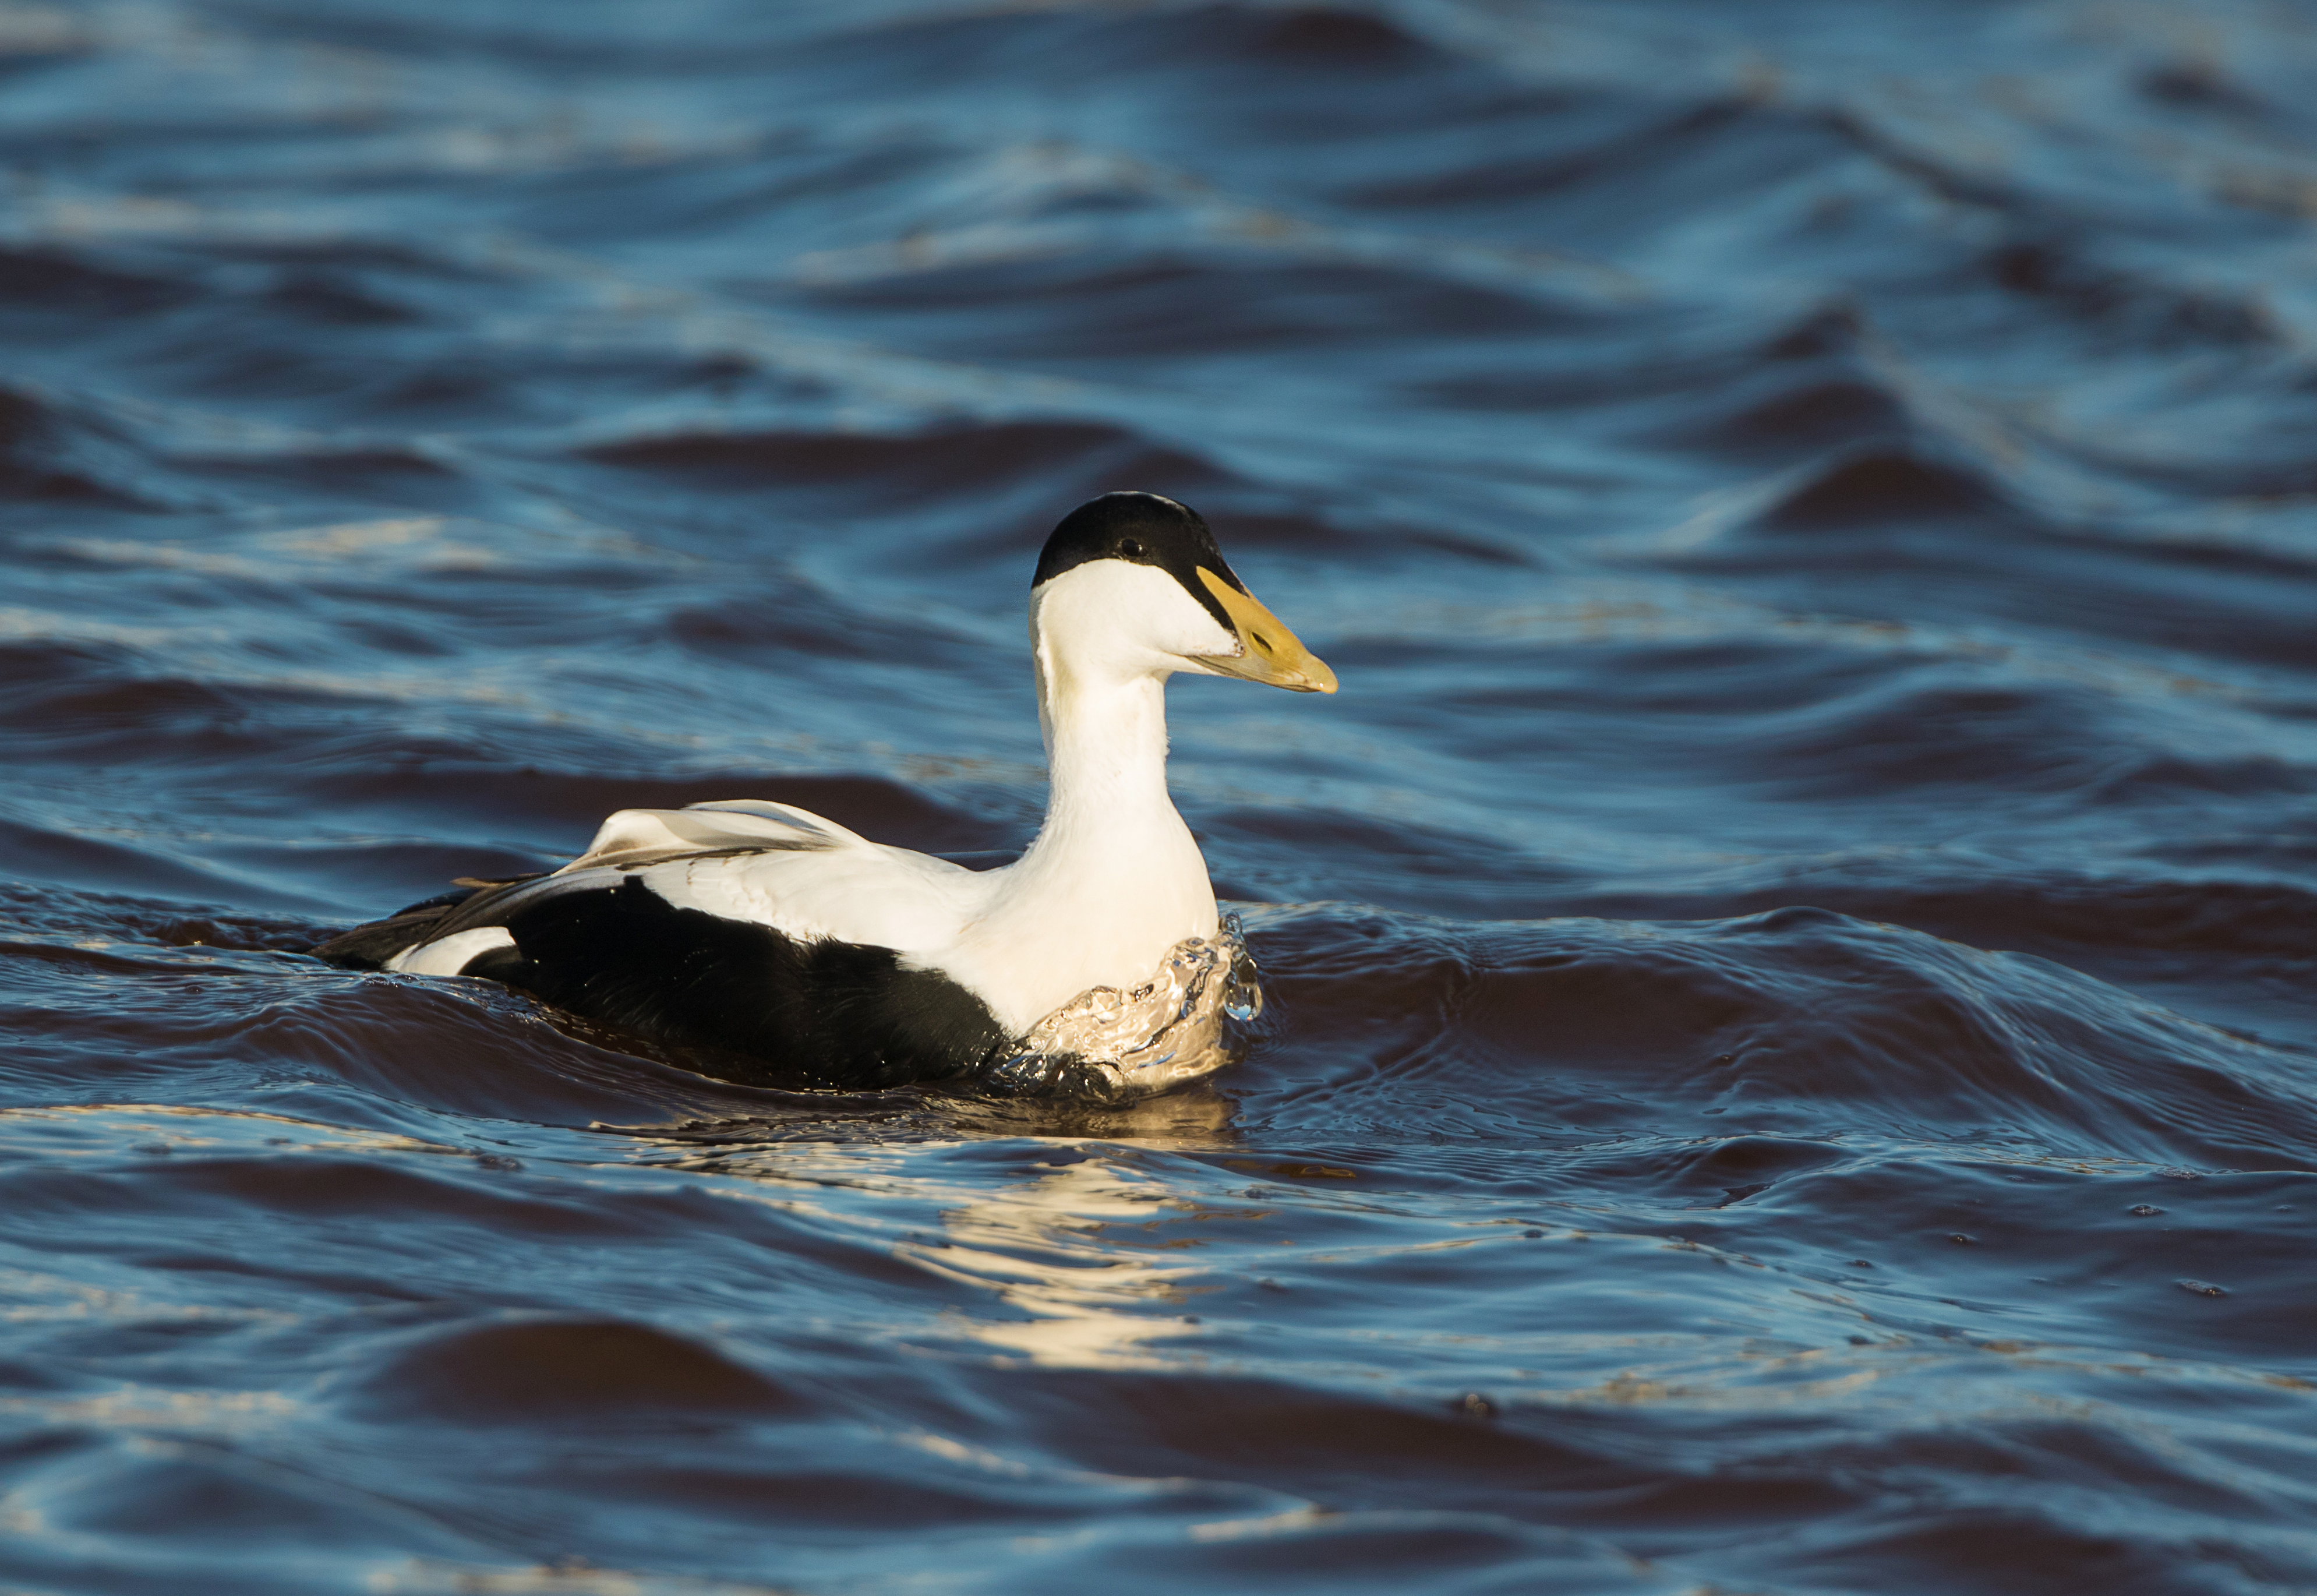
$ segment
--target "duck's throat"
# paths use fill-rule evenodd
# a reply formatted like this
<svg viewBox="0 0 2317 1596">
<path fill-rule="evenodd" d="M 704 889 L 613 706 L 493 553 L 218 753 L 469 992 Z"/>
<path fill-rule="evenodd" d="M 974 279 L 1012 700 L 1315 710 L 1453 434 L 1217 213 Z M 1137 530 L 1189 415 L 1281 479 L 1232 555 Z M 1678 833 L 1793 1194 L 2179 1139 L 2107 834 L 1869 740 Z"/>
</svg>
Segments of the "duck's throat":
<svg viewBox="0 0 2317 1596">
<path fill-rule="evenodd" d="M 1050 797 L 1044 826 L 1011 874 L 1004 912 L 1019 953 L 1035 957 L 1040 1007 L 1024 1022 L 1095 986 L 1127 987 L 1144 980 L 1173 946 L 1189 937 L 1213 937 L 1217 928 L 1215 904 L 1203 858 L 1167 794 L 1164 679 L 1150 673 L 1124 679 L 1088 678 L 1051 669 L 1042 650 L 1039 686 L 1050 763 Z"/>
<path fill-rule="evenodd" d="M 1167 789 L 1166 767 L 1167 749 L 1163 678 L 1148 675 L 1123 679 L 1091 678 L 1052 667 L 1041 659 L 1040 708 L 1049 759 L 1050 794 L 1046 830 L 1074 834 L 1114 826 L 1129 832 L 1163 819 L 1181 826 Z"/>
</svg>

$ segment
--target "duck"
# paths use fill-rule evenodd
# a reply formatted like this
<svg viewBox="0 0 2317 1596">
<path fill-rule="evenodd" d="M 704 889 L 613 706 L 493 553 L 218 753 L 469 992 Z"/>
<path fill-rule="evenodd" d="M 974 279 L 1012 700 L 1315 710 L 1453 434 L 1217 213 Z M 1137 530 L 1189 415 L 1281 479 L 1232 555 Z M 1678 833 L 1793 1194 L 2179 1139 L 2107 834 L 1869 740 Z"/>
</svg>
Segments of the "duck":
<svg viewBox="0 0 2317 1596">
<path fill-rule="evenodd" d="M 1167 787 L 1165 687 L 1178 673 L 1229 677 L 1301 693 L 1336 694 L 1337 678 L 1239 579 L 1198 512 L 1157 493 L 1117 490 L 1064 516 L 1043 544 L 1032 578 L 1027 621 L 1050 789 L 1037 836 L 1015 862 L 986 870 L 868 839 L 824 817 L 783 802 L 742 798 L 611 814 L 584 852 L 551 872 L 502 881 L 475 881 L 325 941 L 312 951 L 331 964 L 407 976 L 480 978 L 521 991 L 571 1015 L 678 1050 L 706 1050 L 728 1078 L 857 1090 L 961 1077 L 1051 1080 L 1055 1059 L 1103 1072 L 1107 1083 L 1163 1089 L 1228 1059 L 1212 1043 L 1222 1009 L 1246 1015 L 1252 968 L 1219 908 L 1203 855 Z"/>
</svg>

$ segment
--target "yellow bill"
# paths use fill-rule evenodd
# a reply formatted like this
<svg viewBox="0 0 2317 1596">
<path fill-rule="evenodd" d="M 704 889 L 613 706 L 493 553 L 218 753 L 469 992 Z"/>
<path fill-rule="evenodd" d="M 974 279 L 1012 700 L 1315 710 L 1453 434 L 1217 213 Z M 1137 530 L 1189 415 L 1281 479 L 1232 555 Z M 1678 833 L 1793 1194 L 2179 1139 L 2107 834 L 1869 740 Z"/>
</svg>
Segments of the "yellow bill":
<svg viewBox="0 0 2317 1596">
<path fill-rule="evenodd" d="M 1198 566 L 1197 576 L 1227 613 L 1245 652 L 1238 656 L 1201 656 L 1199 664 L 1214 671 L 1298 692 L 1337 693 L 1338 682 L 1332 669 L 1311 652 L 1278 618 L 1257 600 L 1228 583 L 1204 566 Z"/>
</svg>

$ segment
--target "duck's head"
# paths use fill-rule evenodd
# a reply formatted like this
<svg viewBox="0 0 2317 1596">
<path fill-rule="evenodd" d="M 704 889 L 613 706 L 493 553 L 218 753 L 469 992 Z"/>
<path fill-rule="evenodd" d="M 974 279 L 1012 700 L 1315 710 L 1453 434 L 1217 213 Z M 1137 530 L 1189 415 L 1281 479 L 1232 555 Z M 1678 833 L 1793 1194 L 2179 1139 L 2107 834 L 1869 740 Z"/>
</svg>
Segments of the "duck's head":
<svg viewBox="0 0 2317 1596">
<path fill-rule="evenodd" d="M 1171 499 L 1147 492 L 1119 491 L 1089 501 L 1061 520 L 1044 545 L 1033 582 L 1032 629 L 1041 646 L 1132 676 L 1185 670 L 1239 677 L 1301 692 L 1335 693 L 1335 673 L 1248 591 L 1222 557 L 1212 532 L 1197 513 Z"/>
</svg>

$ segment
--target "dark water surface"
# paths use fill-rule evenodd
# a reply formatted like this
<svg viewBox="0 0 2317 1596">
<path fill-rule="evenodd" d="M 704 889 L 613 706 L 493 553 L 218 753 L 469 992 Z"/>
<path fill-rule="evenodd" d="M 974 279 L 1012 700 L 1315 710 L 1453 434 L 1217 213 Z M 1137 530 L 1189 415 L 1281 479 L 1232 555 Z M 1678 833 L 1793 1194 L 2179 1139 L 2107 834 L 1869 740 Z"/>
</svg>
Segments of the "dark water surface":
<svg viewBox="0 0 2317 1596">
<path fill-rule="evenodd" d="M 11 1592 L 2252 1592 L 2317 1588 L 2317 11 L 2282 1 L 1256 5 L 157 0 L 0 11 L 0 1580 Z M 1061 511 L 1121 485 L 1174 492 L 1208 512 L 1241 573 L 1343 676 L 1336 700 L 1177 683 L 1175 788 L 1264 964 L 1273 1005 L 1254 1055 L 1209 1085 L 1125 1111 L 726 1087 L 479 983 L 341 973 L 297 950 L 446 882 L 552 865 L 613 808 L 751 794 L 801 802 L 883 839 L 957 853 L 1018 848 L 1044 797 L 1022 618 L 1033 551 Z"/>
</svg>

